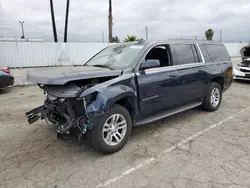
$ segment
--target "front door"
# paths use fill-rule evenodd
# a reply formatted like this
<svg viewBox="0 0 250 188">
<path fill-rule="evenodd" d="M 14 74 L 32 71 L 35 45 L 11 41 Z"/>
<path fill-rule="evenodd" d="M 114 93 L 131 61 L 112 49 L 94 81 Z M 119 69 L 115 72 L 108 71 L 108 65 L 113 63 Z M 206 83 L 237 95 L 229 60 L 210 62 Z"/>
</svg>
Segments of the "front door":
<svg viewBox="0 0 250 188">
<path fill-rule="evenodd" d="M 137 77 L 139 89 L 140 111 L 142 118 L 149 117 L 149 116 L 172 107 L 178 105 L 179 97 L 178 93 L 179 87 L 179 79 L 178 72 L 176 68 L 170 66 L 170 60 L 167 46 L 163 47 L 162 45 L 161 47 L 157 46 L 152 49 L 145 58 L 145 60 L 150 59 L 156 59 L 160 61 L 160 67 L 155 68 L 151 68 L 137 72 Z"/>
</svg>

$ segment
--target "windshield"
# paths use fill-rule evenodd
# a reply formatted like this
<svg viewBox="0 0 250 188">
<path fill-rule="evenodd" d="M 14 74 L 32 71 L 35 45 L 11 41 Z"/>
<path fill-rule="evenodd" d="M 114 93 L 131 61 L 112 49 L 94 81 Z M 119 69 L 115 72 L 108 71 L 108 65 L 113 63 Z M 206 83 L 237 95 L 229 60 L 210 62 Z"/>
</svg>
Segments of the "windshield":
<svg viewBox="0 0 250 188">
<path fill-rule="evenodd" d="M 87 63 L 85 64 L 88 66 L 94 66 L 107 67 L 113 69 L 123 69 L 131 67 L 134 62 L 134 61 L 144 46 L 143 44 L 129 44 L 131 45 L 125 44 L 121 44 L 123 45 L 116 45 L 110 46 L 105 49 L 98 54 Z"/>
</svg>

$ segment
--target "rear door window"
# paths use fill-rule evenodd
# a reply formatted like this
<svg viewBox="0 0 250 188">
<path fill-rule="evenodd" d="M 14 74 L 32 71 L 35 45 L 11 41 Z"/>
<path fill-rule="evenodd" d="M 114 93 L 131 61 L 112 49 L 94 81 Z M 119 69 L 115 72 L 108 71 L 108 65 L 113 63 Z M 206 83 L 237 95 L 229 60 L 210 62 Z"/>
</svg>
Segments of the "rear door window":
<svg viewBox="0 0 250 188">
<path fill-rule="evenodd" d="M 171 45 L 170 46 L 171 50 L 173 59 L 173 65 L 181 65 L 185 64 L 194 63 L 196 62 L 196 56 L 195 58 L 193 50 L 190 44 L 173 44 Z"/>
<path fill-rule="evenodd" d="M 203 57 L 206 63 L 207 62 L 211 62 L 211 60 L 204 46 L 203 45 L 199 45 L 199 47 L 203 56 Z"/>
<path fill-rule="evenodd" d="M 196 45 L 191 45 L 191 49 L 192 48 L 195 59 L 195 62 L 202 62 L 202 59 L 199 51 L 198 50 Z"/>
<path fill-rule="evenodd" d="M 226 61 L 230 60 L 229 54 L 228 53 L 224 45 L 216 44 L 203 44 L 203 45 L 209 56 L 212 62 Z"/>
</svg>

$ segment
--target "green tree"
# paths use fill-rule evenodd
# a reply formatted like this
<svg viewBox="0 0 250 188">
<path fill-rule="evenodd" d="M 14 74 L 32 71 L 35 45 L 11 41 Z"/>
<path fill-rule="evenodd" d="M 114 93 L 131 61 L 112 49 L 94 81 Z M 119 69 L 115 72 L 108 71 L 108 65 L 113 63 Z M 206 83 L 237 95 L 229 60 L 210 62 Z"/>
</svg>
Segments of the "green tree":
<svg viewBox="0 0 250 188">
<path fill-rule="evenodd" d="M 211 29 L 208 29 L 205 33 L 206 40 L 212 40 L 214 35 L 214 33 L 213 29 L 209 28 Z"/>
<path fill-rule="evenodd" d="M 127 38 L 124 39 L 124 42 L 132 42 L 137 40 L 137 37 L 133 35 L 129 36 L 131 35 L 128 35 Z"/>
<path fill-rule="evenodd" d="M 120 41 L 118 37 L 117 36 L 113 36 L 110 40 L 110 43 L 120 43 Z"/>
</svg>

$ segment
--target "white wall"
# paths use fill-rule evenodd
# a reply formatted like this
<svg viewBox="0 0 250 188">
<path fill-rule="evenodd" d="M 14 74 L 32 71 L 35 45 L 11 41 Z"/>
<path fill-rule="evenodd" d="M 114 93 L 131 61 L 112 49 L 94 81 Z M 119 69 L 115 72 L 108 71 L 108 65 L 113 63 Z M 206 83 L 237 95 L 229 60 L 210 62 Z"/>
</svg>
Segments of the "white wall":
<svg viewBox="0 0 250 188">
<path fill-rule="evenodd" d="M 78 65 L 83 64 L 96 53 L 110 44 L 106 43 L 69 43 L 31 42 L 0 42 L 0 67 L 6 66 L 13 67 L 27 67 L 44 66 L 67 65 Z M 241 48 L 247 45 L 247 43 L 224 43 L 231 57 L 235 57 L 240 56 L 239 52 Z"/>
<path fill-rule="evenodd" d="M 44 66 L 67 65 L 76 65 L 83 64 L 90 58 L 98 52 L 109 45 L 108 43 L 49 43 L 31 42 L 33 43 L 25 42 L 0 42 L 0 66 L 19 67 L 25 67 Z"/>
<path fill-rule="evenodd" d="M 227 48 L 228 51 L 230 56 L 233 57 L 237 57 L 241 56 L 240 53 L 240 49 L 244 47 L 245 46 L 249 45 L 249 43 L 224 43 L 226 48 Z"/>
</svg>

